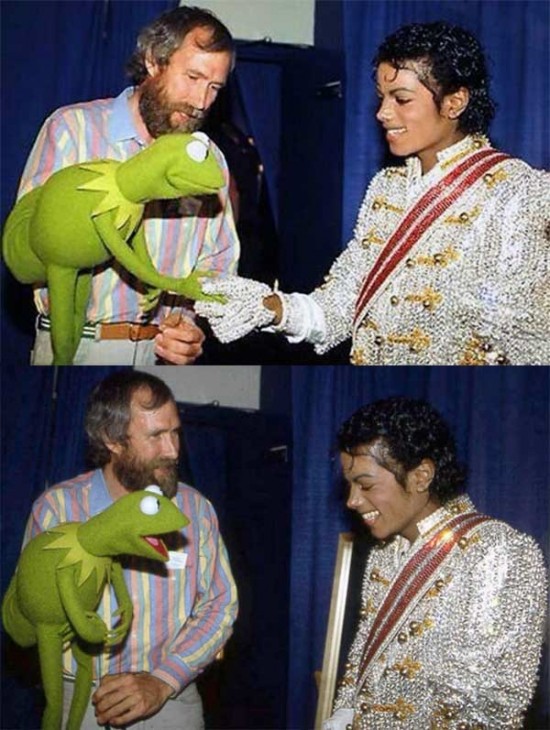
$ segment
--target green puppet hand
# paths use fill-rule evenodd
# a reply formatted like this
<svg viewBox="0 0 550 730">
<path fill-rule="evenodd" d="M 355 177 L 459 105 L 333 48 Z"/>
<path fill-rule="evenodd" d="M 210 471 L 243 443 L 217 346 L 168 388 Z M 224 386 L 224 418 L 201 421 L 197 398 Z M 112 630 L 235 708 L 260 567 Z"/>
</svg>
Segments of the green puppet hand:
<svg viewBox="0 0 550 730">
<path fill-rule="evenodd" d="M 181 285 L 178 286 L 177 293 L 195 301 L 218 302 L 222 304 L 226 303 L 226 298 L 222 295 L 218 295 L 208 294 L 203 291 L 202 284 L 202 280 L 210 278 L 214 278 L 218 276 L 217 272 L 205 271 L 194 271 L 187 277 L 181 280 Z"/>
<path fill-rule="evenodd" d="M 121 609 L 117 609 L 113 616 L 121 616 L 121 622 L 107 633 L 104 641 L 107 646 L 112 646 L 120 643 L 126 636 L 130 627 L 133 613 L 130 609 L 130 611 Z"/>
<path fill-rule="evenodd" d="M 146 313 L 152 311 L 157 307 L 162 291 L 161 289 L 151 287 L 146 290 L 141 301 L 141 309 Z"/>
<path fill-rule="evenodd" d="M 217 274 L 207 271 L 197 271 L 178 281 L 178 286 L 173 288 L 175 294 L 182 296 L 195 301 L 215 302 L 223 304 L 227 301 L 223 295 L 214 295 L 205 293 L 202 288 L 202 279 L 218 276 Z M 142 310 L 146 313 L 154 310 L 157 306 L 162 293 L 162 289 L 152 288 L 147 289 L 143 296 L 141 303 Z"/>
<path fill-rule="evenodd" d="M 84 616 L 85 620 L 79 626 L 79 636 L 85 641 L 92 644 L 98 644 L 102 643 L 106 640 L 108 633 L 108 629 L 104 621 L 100 618 L 96 612 L 90 611 L 85 611 Z"/>
</svg>

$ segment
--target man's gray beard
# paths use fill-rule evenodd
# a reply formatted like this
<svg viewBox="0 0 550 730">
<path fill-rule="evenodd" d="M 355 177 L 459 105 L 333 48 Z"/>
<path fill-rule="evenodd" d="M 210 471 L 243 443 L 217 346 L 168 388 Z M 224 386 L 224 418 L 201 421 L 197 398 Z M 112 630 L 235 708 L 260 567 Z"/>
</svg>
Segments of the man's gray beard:
<svg viewBox="0 0 550 730">
<path fill-rule="evenodd" d="M 114 474 L 122 486 L 127 490 L 131 492 L 142 490 L 151 485 L 158 485 L 166 497 L 170 498 L 174 497 L 177 491 L 178 477 L 178 470 L 177 463 L 169 462 L 156 462 L 153 468 L 146 468 L 134 459 L 125 457 L 115 461 L 112 464 Z M 168 475 L 161 478 L 156 477 L 154 473 L 155 469 L 160 467 L 170 467 L 171 469 Z"/>
<path fill-rule="evenodd" d="M 161 82 L 152 77 L 144 81 L 140 87 L 139 106 L 139 111 L 143 121 L 150 135 L 154 138 L 167 134 L 176 133 L 191 133 L 200 129 L 206 119 L 203 113 L 199 119 L 191 116 L 197 113 L 196 109 L 190 105 L 183 103 L 176 105 L 169 104 L 166 100 L 163 86 Z M 176 111 L 181 111 L 190 117 L 187 123 L 175 126 L 171 124 L 171 115 Z"/>
</svg>

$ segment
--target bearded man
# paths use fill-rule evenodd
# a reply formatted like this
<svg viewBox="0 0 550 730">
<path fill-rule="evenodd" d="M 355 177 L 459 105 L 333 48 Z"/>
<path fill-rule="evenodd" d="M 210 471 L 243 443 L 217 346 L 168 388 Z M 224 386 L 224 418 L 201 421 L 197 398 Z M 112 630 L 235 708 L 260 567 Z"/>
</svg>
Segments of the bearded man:
<svg viewBox="0 0 550 730">
<path fill-rule="evenodd" d="M 190 524 L 168 542 L 171 557 L 164 572 L 154 570 L 143 559 L 128 557 L 123 564 L 125 578 L 133 606 L 133 619 L 129 634 L 124 643 L 97 655 L 94 666 L 95 690 L 81 730 L 97 730 L 99 726 L 125 727 L 138 722 L 140 730 L 159 730 L 171 727 L 204 730 L 202 703 L 194 680 L 212 661 L 230 636 L 237 613 L 237 593 L 215 512 L 210 502 L 194 489 L 178 482 L 180 422 L 173 394 L 163 381 L 148 373 L 124 370 L 111 374 L 96 386 L 90 397 L 86 418 L 90 457 L 97 469 L 48 489 L 34 503 L 23 542 L 61 522 L 87 520 L 130 492 L 156 483 L 190 520 Z M 68 650 L 64 658 L 64 699 L 66 720 L 71 702 L 75 670 Z M 98 611 L 108 625 L 116 623 L 116 602 L 107 587 Z"/>
<path fill-rule="evenodd" d="M 193 7 L 179 7 L 162 15 L 141 31 L 128 70 L 135 86 L 124 89 L 118 97 L 75 104 L 55 111 L 45 122 L 36 140 L 23 173 L 18 193 L 18 198 L 42 184 L 57 170 L 81 162 L 103 158 L 124 161 L 136 154 L 159 136 L 175 132 L 194 132 L 200 127 L 234 65 L 234 43 L 228 30 L 211 12 Z M 164 293 L 153 313 L 143 314 L 143 286 L 112 264 L 94 271 L 92 291 L 87 310 L 87 321 L 73 364 L 130 365 L 154 365 L 159 361 L 172 364 L 190 364 L 200 356 L 204 338 L 184 300 Z M 211 141 L 210 148 L 223 169 L 226 181 L 215 206 L 204 197 L 175 201 L 154 201 L 145 207 L 144 227 L 148 250 L 155 268 L 163 274 L 179 278 L 187 276 L 195 269 L 227 274 L 235 272 L 239 254 L 239 244 L 229 198 L 229 173 L 221 151 Z M 32 364 L 47 365 L 52 364 L 48 296 L 47 288 L 35 288 L 35 302 L 38 313 Z"/>
</svg>

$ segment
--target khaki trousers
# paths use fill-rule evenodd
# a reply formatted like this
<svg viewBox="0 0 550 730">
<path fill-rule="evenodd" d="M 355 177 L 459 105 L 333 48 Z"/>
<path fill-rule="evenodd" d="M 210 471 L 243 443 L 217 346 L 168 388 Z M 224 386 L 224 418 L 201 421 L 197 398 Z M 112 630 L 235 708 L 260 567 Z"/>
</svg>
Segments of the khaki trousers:
<svg viewBox="0 0 550 730">
<path fill-rule="evenodd" d="M 120 365 L 151 366 L 157 364 L 157 358 L 154 352 L 154 340 L 145 340 L 137 342 L 126 340 L 94 340 L 90 338 L 82 338 L 73 361 L 73 365 Z M 31 365 L 44 366 L 53 365 L 53 354 L 49 332 L 38 330 L 36 332 L 34 345 L 31 354 Z"/>
<path fill-rule="evenodd" d="M 193 682 L 185 688 L 176 698 L 168 700 L 158 713 L 150 718 L 132 723 L 126 727 L 131 730 L 205 730 L 202 702 L 196 686 Z M 97 723 L 93 707 L 90 702 L 81 726 L 81 730 L 107 730 L 109 726 L 101 726 Z M 63 726 L 65 726 L 68 717 L 74 686 L 74 682 L 64 681 L 64 699 Z"/>
</svg>

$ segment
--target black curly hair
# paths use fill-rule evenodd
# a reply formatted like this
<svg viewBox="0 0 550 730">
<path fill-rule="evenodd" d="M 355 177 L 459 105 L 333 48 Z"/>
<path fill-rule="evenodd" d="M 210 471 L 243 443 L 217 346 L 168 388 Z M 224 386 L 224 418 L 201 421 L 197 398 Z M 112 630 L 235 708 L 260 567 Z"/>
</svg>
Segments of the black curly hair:
<svg viewBox="0 0 550 730">
<path fill-rule="evenodd" d="M 234 61 L 235 45 L 230 32 L 227 28 L 211 11 L 193 6 L 180 6 L 163 14 L 140 31 L 134 52 L 126 66 L 126 70 L 135 85 L 140 85 L 148 76 L 145 60 L 149 53 L 159 67 L 166 67 L 173 53 L 179 49 L 185 38 L 190 32 L 198 28 L 203 28 L 210 32 L 209 36 L 205 39 L 201 49 L 207 52 L 226 52 L 232 55 Z"/>
<path fill-rule="evenodd" d="M 458 119 L 458 128 L 466 134 L 479 133 L 487 133 L 491 121 L 495 112 L 495 105 L 489 94 L 489 76 L 484 52 L 478 40 L 468 31 L 463 28 L 440 21 L 431 23 L 416 23 L 401 27 L 395 32 L 387 37 L 380 46 L 373 61 L 375 70 L 382 63 L 387 63 L 399 70 L 407 66 L 407 62 L 413 62 L 420 81 L 433 95 L 436 106 L 440 109 L 443 97 L 465 87 L 469 92 L 469 103 Z"/>
<path fill-rule="evenodd" d="M 457 461 L 455 440 L 448 426 L 439 413 L 426 401 L 400 397 L 394 397 L 374 402 L 359 409 L 341 426 L 337 436 L 338 451 L 354 456 L 359 454 L 361 447 L 375 444 L 380 447 L 369 453 L 384 468 L 392 472 L 400 485 L 404 487 L 407 473 L 418 466 L 423 459 L 430 459 L 435 467 L 434 477 L 429 487 L 430 492 L 443 504 L 464 490 L 466 471 Z"/>
</svg>

